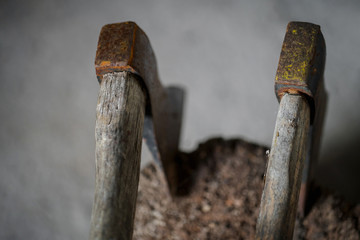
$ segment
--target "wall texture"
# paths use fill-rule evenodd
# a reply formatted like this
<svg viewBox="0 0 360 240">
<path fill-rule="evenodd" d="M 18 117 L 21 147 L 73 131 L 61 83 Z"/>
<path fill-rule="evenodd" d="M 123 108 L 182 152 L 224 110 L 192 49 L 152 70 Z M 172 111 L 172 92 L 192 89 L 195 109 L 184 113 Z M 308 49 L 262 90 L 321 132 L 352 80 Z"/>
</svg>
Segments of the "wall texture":
<svg viewBox="0 0 360 240">
<path fill-rule="evenodd" d="M 296 20 L 320 24 L 327 43 L 326 87 L 330 95 L 318 178 L 320 182 L 340 191 L 353 201 L 359 201 L 360 175 L 360 161 L 357 153 L 360 140 L 360 113 L 357 106 L 360 101 L 360 30 L 360 3 L 356 1 L 283 1 L 279 0 L 261 1 L 246 0 L 242 1 L 223 0 L 177 1 L 156 0 L 150 1 L 124 0 L 120 1 L 68 0 L 63 1 L 35 0 L 31 1 L 7 0 L 0 2 L 0 70 L 1 76 L 0 99 L 1 118 L 0 133 L 0 239 L 87 239 L 94 188 L 94 128 L 98 86 L 93 65 L 100 27 L 104 24 L 131 20 L 137 22 L 149 37 L 156 54 L 161 78 L 164 85 L 177 84 L 186 87 L 187 96 L 182 139 L 182 148 L 186 150 L 194 149 L 198 142 L 212 136 L 243 137 L 254 142 L 270 145 L 278 107 L 273 88 L 274 78 L 287 21 Z"/>
</svg>

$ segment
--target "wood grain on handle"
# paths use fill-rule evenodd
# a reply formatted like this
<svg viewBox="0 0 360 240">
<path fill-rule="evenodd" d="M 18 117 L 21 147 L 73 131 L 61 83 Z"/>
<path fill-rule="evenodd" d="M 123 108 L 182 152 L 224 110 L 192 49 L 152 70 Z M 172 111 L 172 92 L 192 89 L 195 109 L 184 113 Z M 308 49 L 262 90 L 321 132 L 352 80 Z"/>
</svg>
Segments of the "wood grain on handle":
<svg viewBox="0 0 360 240">
<path fill-rule="evenodd" d="M 133 73 L 123 72 L 105 74 L 101 83 L 96 112 L 96 127 L 95 131 L 96 145 L 96 178 L 95 195 L 92 213 L 90 239 L 131 239 L 133 231 L 133 222 L 135 211 L 139 177 L 142 136 L 145 111 L 145 94 L 139 82 Z"/>
<path fill-rule="evenodd" d="M 292 239 L 301 182 L 307 143 L 310 121 L 310 109 L 308 103 L 304 97 L 300 95 L 295 95 L 285 94 L 281 100 L 276 122 L 273 140 L 266 175 L 266 179 L 261 201 L 260 212 L 257 224 L 256 239 Z"/>
</svg>

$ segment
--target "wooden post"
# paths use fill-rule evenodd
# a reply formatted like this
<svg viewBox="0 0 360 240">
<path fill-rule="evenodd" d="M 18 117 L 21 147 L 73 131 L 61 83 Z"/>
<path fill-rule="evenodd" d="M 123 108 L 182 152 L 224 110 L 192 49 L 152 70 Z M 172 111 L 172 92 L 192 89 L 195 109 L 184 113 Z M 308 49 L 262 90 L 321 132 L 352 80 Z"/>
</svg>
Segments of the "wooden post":
<svg viewBox="0 0 360 240">
<path fill-rule="evenodd" d="M 266 173 L 266 179 L 261 201 L 260 212 L 257 223 L 256 239 L 292 239 L 302 176 L 306 151 L 307 142 L 310 123 L 310 108 L 306 99 L 299 94 L 293 95 L 285 94 L 281 100 L 274 133 L 271 150 L 269 157 L 268 167 Z"/>
<path fill-rule="evenodd" d="M 140 159 L 145 110 L 145 94 L 139 82 L 134 74 L 128 72 L 106 73 L 102 80 L 98 99 L 95 135 L 96 141 L 96 178 L 95 195 L 92 213 L 90 239 L 132 239 L 134 217 L 136 204 L 140 167 Z"/>
</svg>

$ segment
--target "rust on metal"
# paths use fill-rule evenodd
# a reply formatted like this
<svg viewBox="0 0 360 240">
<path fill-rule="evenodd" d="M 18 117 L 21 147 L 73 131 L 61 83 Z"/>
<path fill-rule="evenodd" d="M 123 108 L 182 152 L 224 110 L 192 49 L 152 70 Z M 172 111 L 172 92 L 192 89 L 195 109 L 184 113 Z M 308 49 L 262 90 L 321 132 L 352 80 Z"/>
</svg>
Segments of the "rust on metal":
<svg viewBox="0 0 360 240">
<path fill-rule="evenodd" d="M 95 66 L 97 78 L 101 82 L 103 75 L 110 72 L 128 71 L 141 76 L 147 79 L 151 76 L 148 75 L 154 72 L 144 68 L 149 65 L 143 62 L 150 62 L 151 64 L 156 66 L 156 60 L 146 35 L 134 22 L 125 22 L 123 23 L 105 25 L 102 29 L 100 33 L 96 55 L 95 62 Z"/>
<path fill-rule="evenodd" d="M 133 56 L 134 38 L 136 34 L 137 26 L 130 22 L 125 23 L 127 24 L 109 24 L 103 27 L 100 34 L 98 44 L 95 61 L 96 74 L 100 82 L 102 77 L 105 73 L 117 71 L 130 71 L 135 72 L 137 71 L 131 68 L 131 63 Z"/>
<path fill-rule="evenodd" d="M 290 22 L 287 27 L 283 44 L 275 80 L 275 91 L 279 102 L 284 93 L 296 94 L 300 93 L 305 95 L 310 103 L 311 111 L 311 121 L 313 121 L 315 115 L 319 89 L 322 84 L 326 53 L 325 42 L 319 26 L 314 24 L 302 22 Z"/>
</svg>

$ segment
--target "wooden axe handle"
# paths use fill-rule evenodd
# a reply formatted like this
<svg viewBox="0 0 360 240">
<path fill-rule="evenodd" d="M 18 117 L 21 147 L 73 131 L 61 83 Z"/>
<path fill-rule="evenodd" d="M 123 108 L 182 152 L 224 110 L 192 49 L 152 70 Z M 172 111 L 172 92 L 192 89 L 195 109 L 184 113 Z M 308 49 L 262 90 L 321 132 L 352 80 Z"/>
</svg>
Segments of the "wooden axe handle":
<svg viewBox="0 0 360 240">
<path fill-rule="evenodd" d="M 275 128 L 273 140 L 266 173 L 266 179 L 261 201 L 260 212 L 257 223 L 256 239 L 292 239 L 302 176 L 306 151 L 307 142 L 310 123 L 310 107 L 304 96 L 285 94 L 281 100 Z"/>
<path fill-rule="evenodd" d="M 139 178 L 141 149 L 145 110 L 145 93 L 140 83 L 134 74 L 127 72 L 106 73 L 101 82 L 96 113 L 96 178 L 95 195 L 92 213 L 90 239 L 132 239 L 135 210 Z"/>
</svg>

